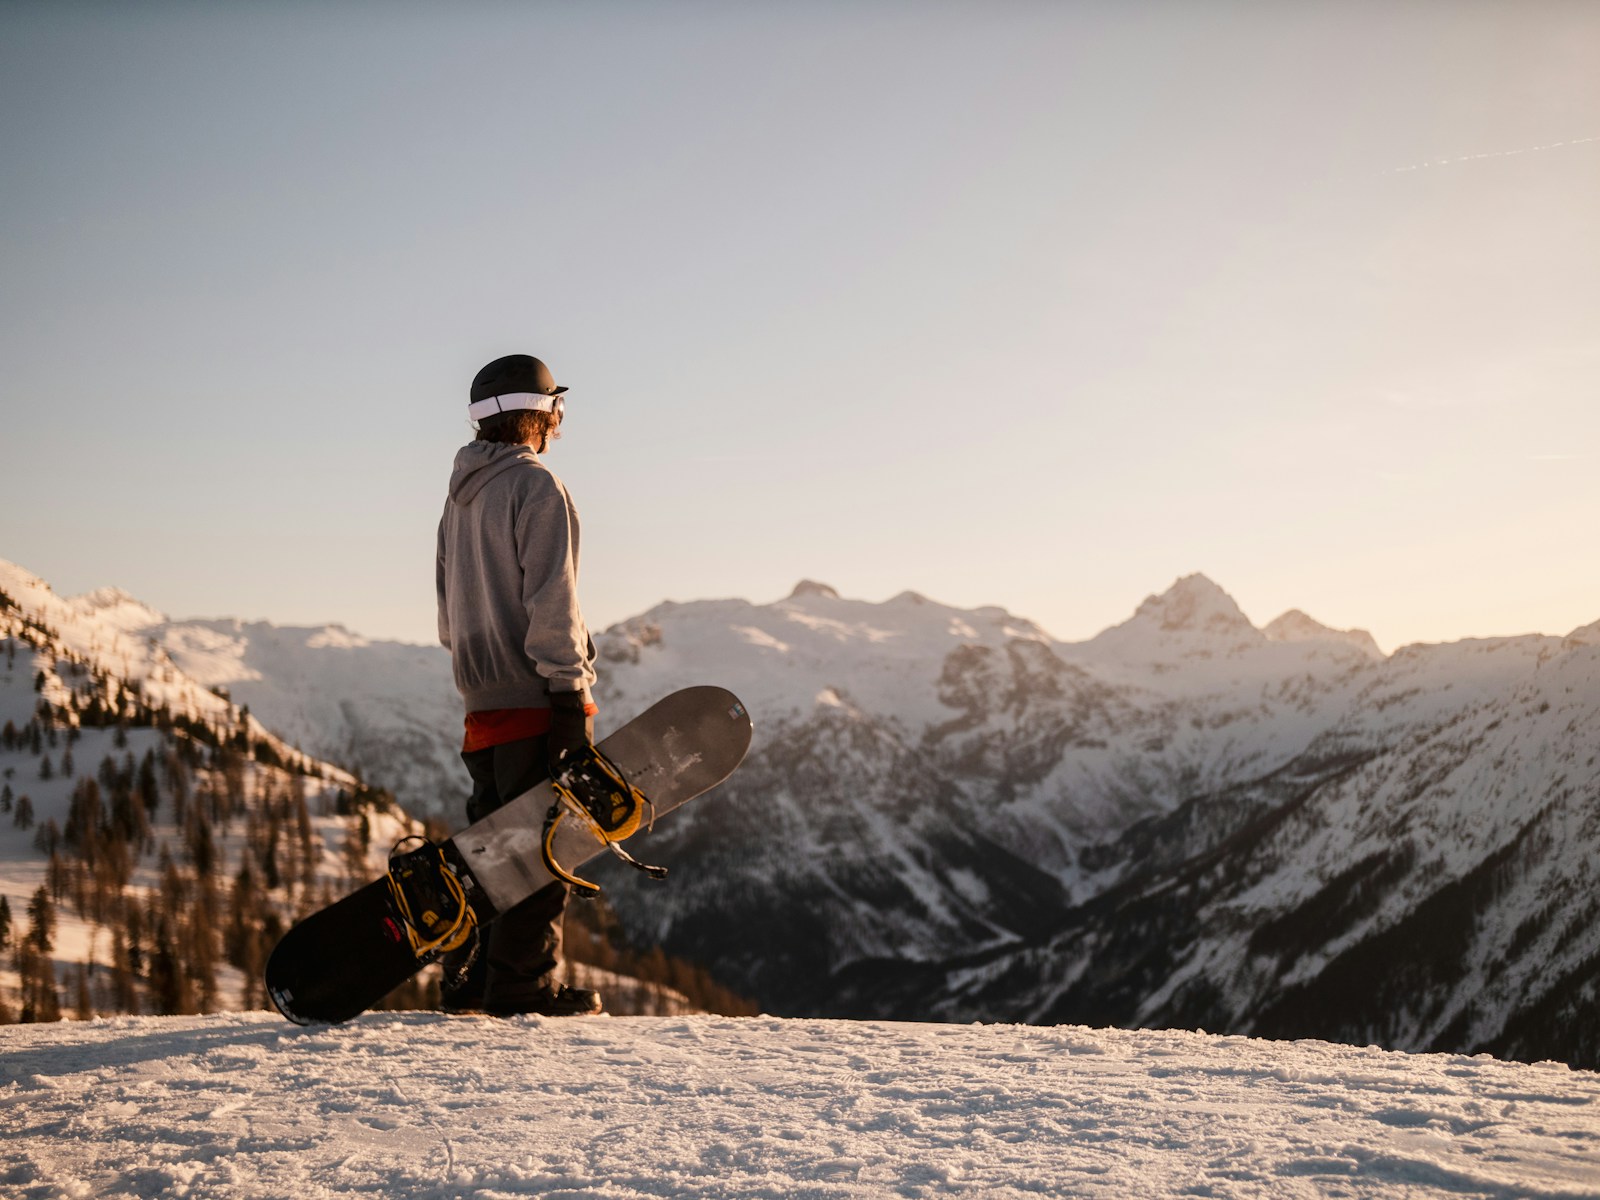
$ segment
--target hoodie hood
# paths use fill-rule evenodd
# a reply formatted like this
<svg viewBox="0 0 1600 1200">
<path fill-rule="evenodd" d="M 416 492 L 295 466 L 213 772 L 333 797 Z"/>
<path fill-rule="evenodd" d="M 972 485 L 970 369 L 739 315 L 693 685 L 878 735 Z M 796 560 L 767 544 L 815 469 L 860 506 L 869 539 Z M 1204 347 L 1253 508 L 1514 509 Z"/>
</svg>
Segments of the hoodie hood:
<svg viewBox="0 0 1600 1200">
<path fill-rule="evenodd" d="M 489 482 L 504 472 L 524 464 L 542 465 L 534 449 L 527 444 L 509 444 L 475 441 L 461 448 L 456 455 L 449 485 L 449 495 L 459 505 L 469 505 Z"/>
</svg>

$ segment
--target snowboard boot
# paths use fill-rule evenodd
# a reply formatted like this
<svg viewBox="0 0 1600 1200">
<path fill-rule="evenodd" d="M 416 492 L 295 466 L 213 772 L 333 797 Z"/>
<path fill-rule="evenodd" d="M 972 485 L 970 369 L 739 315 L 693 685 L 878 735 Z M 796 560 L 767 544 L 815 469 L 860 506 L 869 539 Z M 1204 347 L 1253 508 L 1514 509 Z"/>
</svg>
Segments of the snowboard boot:
<svg viewBox="0 0 1600 1200">
<path fill-rule="evenodd" d="M 557 1017 L 595 1015 L 602 1011 L 602 999 L 597 991 L 560 985 L 554 985 L 528 997 L 526 1002 L 511 1006 L 488 1004 L 482 1010 L 496 1016 L 535 1015 Z"/>
<path fill-rule="evenodd" d="M 456 1014 L 482 1012 L 487 979 L 487 957 L 476 945 L 470 948 L 449 952 L 442 957 L 443 976 L 441 980 L 440 1010 L 448 1014 Z"/>
</svg>

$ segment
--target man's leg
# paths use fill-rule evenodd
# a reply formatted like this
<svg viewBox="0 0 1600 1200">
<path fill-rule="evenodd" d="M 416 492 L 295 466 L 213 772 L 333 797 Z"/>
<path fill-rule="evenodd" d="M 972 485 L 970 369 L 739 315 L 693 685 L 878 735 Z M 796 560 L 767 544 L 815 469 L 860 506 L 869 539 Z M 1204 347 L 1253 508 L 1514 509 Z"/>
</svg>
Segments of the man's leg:
<svg viewBox="0 0 1600 1200">
<path fill-rule="evenodd" d="M 569 990 L 564 997 L 557 977 L 561 960 L 562 926 L 568 891 L 565 884 L 553 883 L 498 917 L 490 927 L 464 984 L 444 997 L 446 1008 L 480 1008 L 491 1012 L 561 1011 L 582 1012 L 599 1010 L 598 996 Z M 462 755 L 475 784 L 468 806 L 469 820 L 476 821 L 548 777 L 545 738 L 536 736 Z"/>
</svg>

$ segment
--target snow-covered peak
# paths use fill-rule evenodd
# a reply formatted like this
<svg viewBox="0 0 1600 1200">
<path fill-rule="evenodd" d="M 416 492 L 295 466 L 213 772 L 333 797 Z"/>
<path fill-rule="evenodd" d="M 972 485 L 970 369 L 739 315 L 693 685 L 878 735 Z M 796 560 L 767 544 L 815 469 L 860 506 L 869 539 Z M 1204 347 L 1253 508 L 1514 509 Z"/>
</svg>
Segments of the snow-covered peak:
<svg viewBox="0 0 1600 1200">
<path fill-rule="evenodd" d="M 172 711 L 214 721 L 229 719 L 229 705 L 194 679 L 175 669 L 170 657 L 148 632 L 166 618 L 119 590 L 108 587 L 70 600 L 58 596 L 46 581 L 17 565 L 0 559 L 0 587 L 26 615 L 52 631 L 59 642 L 56 650 L 98 667 L 124 681 L 138 685 L 151 705 L 167 705 Z"/>
<path fill-rule="evenodd" d="M 351 631 L 341 624 L 332 624 L 315 631 L 308 636 L 304 644 L 309 649 L 359 649 L 368 647 L 372 644 L 368 639 Z"/>
<path fill-rule="evenodd" d="M 763 605 L 737 599 L 664 604 L 606 631 L 600 638 L 602 715 L 619 714 L 676 687 L 713 678 L 738 693 L 759 720 L 809 710 L 821 695 L 918 727 L 950 719 L 938 696 L 938 676 L 947 656 L 959 647 L 975 644 L 998 648 L 1015 639 L 1043 641 L 1046 636 L 1033 623 L 996 607 L 963 610 L 906 591 L 881 603 L 842 597 L 831 587 L 807 581 L 783 600 Z"/>
<path fill-rule="evenodd" d="M 1564 640 L 1568 646 L 1600 645 L 1600 620 L 1571 631 Z"/>
<path fill-rule="evenodd" d="M 789 595 L 789 599 L 793 600 L 811 596 L 833 599 L 840 599 L 838 591 L 832 587 L 826 584 L 803 578 L 794 588 Z"/>
<path fill-rule="evenodd" d="M 1148 596 L 1135 613 L 1134 620 L 1157 625 L 1165 632 L 1201 632 L 1228 635 L 1257 631 L 1229 594 L 1203 574 L 1196 573 L 1180 578 L 1164 594 Z"/>
<path fill-rule="evenodd" d="M 58 600 L 48 582 L 17 564 L 0 558 L 0 590 L 11 596 L 15 601 L 24 602 L 35 597 L 48 596 L 53 602 Z"/>
<path fill-rule="evenodd" d="M 1202 574 L 1194 574 L 1180 578 L 1164 594 L 1148 596 L 1129 619 L 1106 630 L 1078 648 L 1080 657 L 1113 660 L 1127 664 L 1168 662 L 1180 659 L 1227 657 L 1264 645 L 1265 637 L 1249 620 L 1229 594 Z"/>
<path fill-rule="evenodd" d="M 71 598 L 59 597 L 46 581 L 15 564 L 0 559 L 0 589 L 27 616 L 55 632 L 63 652 L 94 665 L 139 688 L 149 703 L 218 723 L 236 720 L 232 705 L 247 705 L 256 721 L 309 754 L 362 769 L 369 783 L 389 787 L 420 812 L 456 805 L 461 787 L 459 758 L 460 700 L 451 681 L 448 653 L 439 647 L 370 640 L 340 625 L 298 628 L 235 619 L 174 620 L 116 587 L 105 587 Z M 25 718 L 33 700 L 15 715 Z"/>
<path fill-rule="evenodd" d="M 68 607 L 75 612 L 126 633 L 134 633 L 165 624 L 168 620 L 166 615 L 144 603 L 116 586 L 102 587 L 65 601 Z"/>
<path fill-rule="evenodd" d="M 1325 642 L 1351 646 L 1372 659 L 1380 659 L 1384 657 L 1374 638 L 1368 631 L 1359 629 L 1337 630 L 1322 624 L 1298 609 L 1291 609 L 1268 624 L 1262 631 L 1268 640 L 1278 642 Z"/>
</svg>

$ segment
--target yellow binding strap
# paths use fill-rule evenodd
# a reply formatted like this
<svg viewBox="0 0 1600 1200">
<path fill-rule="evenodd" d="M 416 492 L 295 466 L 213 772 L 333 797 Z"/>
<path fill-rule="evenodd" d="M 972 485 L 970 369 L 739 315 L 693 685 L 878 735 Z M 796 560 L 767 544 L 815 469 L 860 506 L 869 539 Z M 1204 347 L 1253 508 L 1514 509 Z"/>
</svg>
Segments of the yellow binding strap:
<svg viewBox="0 0 1600 1200">
<path fill-rule="evenodd" d="M 476 927 L 476 916 L 457 877 L 449 867 L 438 847 L 418 838 L 424 845 L 404 855 L 392 853 L 387 881 L 391 897 L 402 918 L 413 951 L 418 958 L 457 949 L 471 937 Z M 447 901 L 438 907 L 450 909 L 447 915 L 430 906 L 416 912 L 416 905 L 430 902 Z M 437 890 L 428 884 L 443 884 L 444 896 L 428 895 Z M 425 876 L 424 883 L 413 883 L 416 876 Z M 396 852 L 405 842 L 413 839 L 406 838 L 396 845 Z"/>
<path fill-rule="evenodd" d="M 559 825 L 569 805 L 579 815 L 602 842 L 607 841 L 603 832 L 584 809 L 558 786 L 556 790 L 558 798 L 556 804 L 552 805 L 546 820 L 542 848 L 542 856 L 545 865 L 554 877 L 566 883 L 581 893 L 591 896 L 599 894 L 601 889 L 598 885 L 580 878 L 563 868 L 555 858 L 553 842 Z"/>
</svg>

